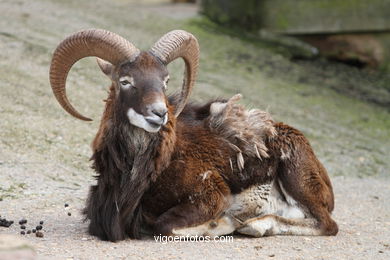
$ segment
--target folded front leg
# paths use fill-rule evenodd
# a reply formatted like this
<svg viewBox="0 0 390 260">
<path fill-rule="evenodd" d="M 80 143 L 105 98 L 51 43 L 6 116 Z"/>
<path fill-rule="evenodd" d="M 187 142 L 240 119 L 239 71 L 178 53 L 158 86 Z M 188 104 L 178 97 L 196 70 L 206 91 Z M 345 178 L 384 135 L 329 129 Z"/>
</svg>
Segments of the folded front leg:
<svg viewBox="0 0 390 260">
<path fill-rule="evenodd" d="M 255 237 L 269 236 L 274 235 L 321 235 L 322 233 L 321 229 L 316 220 L 312 218 L 300 219 L 290 219 L 274 215 L 265 215 L 265 216 L 253 218 L 248 220 L 244 222 L 242 227 L 237 229 L 239 233 Z"/>
<path fill-rule="evenodd" d="M 240 222 L 228 215 L 225 215 L 215 220 L 211 220 L 199 225 L 191 227 L 181 228 L 175 229 L 171 232 L 175 235 L 184 236 L 188 235 L 193 236 L 197 235 L 198 236 L 210 236 L 212 237 L 226 235 L 234 232 L 237 228 L 241 226 Z"/>
</svg>

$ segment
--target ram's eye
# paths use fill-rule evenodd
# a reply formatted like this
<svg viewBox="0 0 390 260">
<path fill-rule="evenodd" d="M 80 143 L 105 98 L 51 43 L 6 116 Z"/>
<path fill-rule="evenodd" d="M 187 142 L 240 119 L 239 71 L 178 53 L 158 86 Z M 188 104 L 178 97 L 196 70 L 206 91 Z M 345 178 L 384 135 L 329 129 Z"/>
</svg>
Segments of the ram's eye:
<svg viewBox="0 0 390 260">
<path fill-rule="evenodd" d="M 131 85 L 131 83 L 129 81 L 125 80 L 120 82 L 122 86 Z"/>
<path fill-rule="evenodd" d="M 128 76 L 121 78 L 119 81 L 122 87 L 125 88 L 129 88 L 134 86 L 134 81 L 132 77 L 126 77 Z"/>
</svg>

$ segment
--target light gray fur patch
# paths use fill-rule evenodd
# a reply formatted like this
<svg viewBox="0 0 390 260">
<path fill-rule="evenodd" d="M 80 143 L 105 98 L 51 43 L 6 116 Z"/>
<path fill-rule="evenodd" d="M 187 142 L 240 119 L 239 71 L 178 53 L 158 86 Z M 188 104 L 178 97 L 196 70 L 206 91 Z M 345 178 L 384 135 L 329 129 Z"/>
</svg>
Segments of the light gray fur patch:
<svg viewBox="0 0 390 260">
<path fill-rule="evenodd" d="M 290 154 L 291 156 L 290 151 L 283 152 L 285 151 L 281 148 L 280 152 L 281 150 L 281 159 L 284 160 L 290 159 Z"/>
<path fill-rule="evenodd" d="M 212 172 L 211 171 L 207 171 L 205 172 L 201 175 L 202 177 L 202 181 L 206 180 Z"/>
<path fill-rule="evenodd" d="M 213 115 L 217 115 L 221 113 L 225 108 L 227 105 L 227 103 L 215 102 L 211 104 L 210 109 L 210 113 Z"/>
<path fill-rule="evenodd" d="M 210 105 L 209 127 L 211 131 L 217 134 L 221 138 L 225 139 L 233 151 L 238 152 L 237 157 L 238 170 L 242 170 L 244 167 L 244 158 L 253 157 L 260 159 L 269 157 L 268 153 L 268 149 L 265 144 L 265 140 L 276 135 L 276 131 L 273 125 L 274 123 L 269 113 L 256 109 L 247 109 L 242 105 L 235 103 L 242 97 L 239 93 L 225 102 L 215 102 Z"/>
</svg>

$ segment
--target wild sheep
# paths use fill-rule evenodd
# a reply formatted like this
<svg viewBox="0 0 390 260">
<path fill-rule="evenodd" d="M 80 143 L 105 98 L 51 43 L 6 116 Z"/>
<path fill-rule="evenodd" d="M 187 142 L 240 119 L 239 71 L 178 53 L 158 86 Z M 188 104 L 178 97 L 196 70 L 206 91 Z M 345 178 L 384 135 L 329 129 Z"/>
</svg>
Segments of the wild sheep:
<svg viewBox="0 0 390 260">
<path fill-rule="evenodd" d="M 330 215 L 334 207 L 334 197 L 331 183 L 326 171 L 315 155 L 309 143 L 301 132 L 285 124 L 274 122 L 268 113 L 256 109 L 248 110 L 235 102 L 241 97 L 237 95 L 228 100 L 214 100 L 202 105 L 186 104 L 196 77 L 199 57 L 199 47 L 196 38 L 188 32 L 177 30 L 168 33 L 158 40 L 149 51 L 140 51 L 124 38 L 106 30 L 92 29 L 75 33 L 61 42 L 53 54 L 50 71 L 50 81 L 55 96 L 62 107 L 74 117 L 84 120 L 90 120 L 76 111 L 67 99 L 65 85 L 68 72 L 74 63 L 87 56 L 96 56 L 101 70 L 111 79 L 112 83 L 98 132 L 92 144 L 93 167 L 97 174 L 97 184 L 91 187 L 84 213 L 89 221 L 89 233 L 105 240 L 118 241 L 127 237 L 140 238 L 141 229 L 157 234 L 170 235 L 217 235 L 228 234 L 234 231 L 253 236 L 285 234 L 300 235 L 335 235 L 338 231 L 337 225 Z M 166 96 L 166 90 L 169 78 L 166 66 L 180 56 L 185 61 L 185 75 L 180 95 Z"/>
</svg>

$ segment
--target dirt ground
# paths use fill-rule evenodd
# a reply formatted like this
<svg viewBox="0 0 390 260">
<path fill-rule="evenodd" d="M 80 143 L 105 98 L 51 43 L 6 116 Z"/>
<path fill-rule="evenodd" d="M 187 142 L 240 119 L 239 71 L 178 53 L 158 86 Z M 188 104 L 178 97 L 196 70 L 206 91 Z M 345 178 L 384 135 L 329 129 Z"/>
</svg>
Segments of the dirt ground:
<svg viewBox="0 0 390 260">
<path fill-rule="evenodd" d="M 376 74 L 322 61 L 323 66 L 307 61 L 293 62 L 278 53 L 220 33 L 209 27 L 196 14 L 196 8 L 189 5 L 171 5 L 163 1 L 136 1 L 116 0 L 112 1 L 2 0 L 0 6 L 0 216 L 18 222 L 22 217 L 28 220 L 27 229 L 35 227 L 40 220 L 44 221 L 44 238 L 27 235 L 22 237 L 34 248 L 39 259 L 261 259 L 390 259 L 390 159 L 390 120 L 389 109 L 340 94 L 335 87 L 358 86 L 375 89 L 386 84 Z M 193 32 L 199 40 L 202 51 L 199 78 L 193 97 L 201 101 L 216 96 L 229 97 L 238 92 L 244 93 L 244 104 L 269 110 L 276 120 L 281 120 L 302 130 L 311 142 L 318 156 L 330 173 L 336 196 L 335 218 L 341 230 L 336 237 L 268 237 L 256 239 L 236 235 L 233 242 L 225 243 L 185 242 L 162 244 L 148 237 L 141 241 L 128 240 L 116 243 L 100 241 L 88 235 L 80 211 L 84 205 L 89 185 L 93 184 L 93 171 L 89 168 L 90 144 L 97 128 L 109 82 L 101 74 L 92 58 L 79 62 L 70 73 L 68 94 L 73 103 L 82 113 L 95 119 L 92 123 L 85 123 L 72 118 L 63 111 L 55 101 L 48 82 L 48 71 L 52 52 L 60 41 L 70 33 L 90 27 L 108 29 L 130 39 L 141 49 L 146 49 L 164 33 L 172 29 L 181 28 Z M 169 67 L 171 76 L 170 87 L 178 86 L 181 80 L 182 63 L 176 62 Z M 5 234 L 21 237 L 18 223 L 8 228 L 0 227 L 0 237 Z M 71 205 L 66 210 L 64 203 Z"/>
<path fill-rule="evenodd" d="M 32 235 L 26 235 L 25 238 L 35 249 L 39 259 L 390 259 L 390 209 L 388 201 L 390 197 L 390 181 L 386 179 L 365 179 L 336 177 L 332 179 L 335 187 L 336 205 L 334 216 L 339 225 L 340 231 L 336 237 L 297 237 L 289 236 L 267 237 L 257 239 L 240 236 L 234 236 L 233 242 L 181 242 L 164 244 L 148 237 L 141 241 L 127 240 L 116 243 L 104 242 L 90 236 L 86 233 L 87 223 L 83 223 L 81 212 L 87 192 L 88 181 L 80 182 L 80 178 L 67 175 L 68 183 L 61 186 L 55 182 L 41 176 L 39 172 L 29 174 L 29 194 L 21 198 L 3 201 L 1 205 L 1 214 L 9 219 L 19 220 L 24 217 L 28 219 L 27 229 L 35 227 L 40 220 L 44 220 L 44 238 L 38 238 Z M 19 225 L 13 225 L 8 229 L 0 228 L 1 234 L 18 234 L 20 230 Z M 77 182 L 83 187 L 77 188 L 72 187 L 71 182 Z M 13 175 L 22 175 L 22 168 L 20 172 L 14 170 Z M 64 203 L 70 204 L 70 210 L 65 210 Z M 71 211 L 71 216 L 66 215 Z"/>
</svg>

